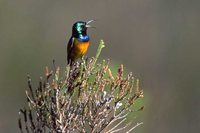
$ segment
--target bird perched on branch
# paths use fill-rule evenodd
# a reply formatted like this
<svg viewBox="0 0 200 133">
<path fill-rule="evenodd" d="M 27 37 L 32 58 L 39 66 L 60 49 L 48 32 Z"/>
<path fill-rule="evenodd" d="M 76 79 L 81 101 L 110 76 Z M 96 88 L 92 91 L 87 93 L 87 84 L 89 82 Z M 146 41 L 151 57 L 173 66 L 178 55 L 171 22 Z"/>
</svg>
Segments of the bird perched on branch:
<svg viewBox="0 0 200 133">
<path fill-rule="evenodd" d="M 90 43 L 90 38 L 88 34 L 87 36 L 87 28 L 89 28 L 93 26 L 89 25 L 90 23 L 94 21 L 95 20 L 91 20 L 87 22 L 82 21 L 78 21 L 75 23 L 74 24 L 72 28 L 72 35 L 68 43 L 67 50 L 68 54 L 67 52 L 67 60 L 68 64 L 72 65 L 74 61 L 83 56 L 87 51 L 88 47 Z"/>
</svg>

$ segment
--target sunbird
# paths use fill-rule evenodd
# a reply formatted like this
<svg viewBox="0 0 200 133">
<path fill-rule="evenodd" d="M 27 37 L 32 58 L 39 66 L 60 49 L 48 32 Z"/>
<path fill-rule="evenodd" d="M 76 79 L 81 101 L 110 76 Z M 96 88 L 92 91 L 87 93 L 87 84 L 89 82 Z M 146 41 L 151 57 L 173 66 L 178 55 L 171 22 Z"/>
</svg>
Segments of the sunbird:
<svg viewBox="0 0 200 133">
<path fill-rule="evenodd" d="M 68 43 L 67 48 L 67 63 L 71 65 L 75 62 L 74 61 L 81 57 L 86 53 L 88 48 L 90 44 L 90 37 L 91 36 L 87 35 L 87 29 L 93 26 L 89 25 L 90 23 L 94 21 L 95 20 L 91 20 L 86 22 L 82 21 L 78 21 L 73 24 L 72 30 L 72 34 Z"/>
</svg>

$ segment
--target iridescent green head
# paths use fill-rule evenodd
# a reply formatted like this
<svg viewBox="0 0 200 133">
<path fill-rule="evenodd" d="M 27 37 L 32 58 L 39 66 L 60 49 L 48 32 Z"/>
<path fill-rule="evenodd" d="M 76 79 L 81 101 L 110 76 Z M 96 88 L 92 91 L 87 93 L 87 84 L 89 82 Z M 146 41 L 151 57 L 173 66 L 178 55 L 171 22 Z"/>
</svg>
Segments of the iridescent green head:
<svg viewBox="0 0 200 133">
<path fill-rule="evenodd" d="M 95 20 L 91 20 L 87 22 L 82 21 L 78 21 L 75 23 L 74 24 L 72 30 L 72 36 L 77 37 L 78 39 L 78 37 L 87 35 L 87 28 L 92 27 L 88 24 L 90 23 L 94 21 Z"/>
</svg>

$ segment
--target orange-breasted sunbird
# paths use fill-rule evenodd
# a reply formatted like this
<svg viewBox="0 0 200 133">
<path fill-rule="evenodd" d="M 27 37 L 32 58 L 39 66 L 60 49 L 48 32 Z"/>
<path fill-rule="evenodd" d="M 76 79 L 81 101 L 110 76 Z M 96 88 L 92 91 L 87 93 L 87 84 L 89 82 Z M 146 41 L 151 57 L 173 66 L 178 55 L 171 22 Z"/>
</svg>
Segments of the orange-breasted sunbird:
<svg viewBox="0 0 200 133">
<path fill-rule="evenodd" d="M 72 35 L 68 43 L 67 50 L 67 61 L 69 65 L 70 63 L 70 65 L 76 60 L 81 57 L 86 53 L 88 48 L 90 44 L 90 38 L 88 34 L 87 36 L 87 29 L 93 26 L 89 25 L 90 23 L 94 21 L 95 20 L 91 20 L 87 22 L 82 21 L 78 21 L 75 23 L 74 24 L 72 28 Z"/>
</svg>

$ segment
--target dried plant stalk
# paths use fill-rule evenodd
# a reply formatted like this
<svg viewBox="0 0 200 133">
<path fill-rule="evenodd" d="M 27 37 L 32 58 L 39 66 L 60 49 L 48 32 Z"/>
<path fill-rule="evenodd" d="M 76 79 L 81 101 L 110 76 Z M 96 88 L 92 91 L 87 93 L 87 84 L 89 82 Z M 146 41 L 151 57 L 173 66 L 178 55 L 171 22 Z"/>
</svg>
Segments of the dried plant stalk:
<svg viewBox="0 0 200 133">
<path fill-rule="evenodd" d="M 64 133 L 75 132 L 73 133 L 82 132 L 99 133 L 103 132 L 112 133 L 125 131 L 128 133 L 130 132 L 143 123 L 139 123 L 133 126 L 131 123 L 133 121 L 127 123 L 127 115 L 133 112 L 132 107 L 136 100 L 143 97 L 143 91 L 139 89 L 139 80 L 134 78 L 131 73 L 127 76 L 124 76 L 124 69 L 122 64 L 119 68 L 117 75 L 114 75 L 109 67 L 109 61 L 104 61 L 100 64 L 96 64 L 97 59 L 100 54 L 101 50 L 104 46 L 104 42 L 101 41 L 96 57 L 91 59 L 82 59 L 80 63 L 76 63 L 72 66 L 66 66 L 66 70 L 63 74 L 58 66 L 54 71 L 49 71 L 47 66 L 45 70 L 45 79 L 40 79 L 38 88 L 33 89 L 31 83 L 30 77 L 28 77 L 28 89 L 26 92 L 28 107 L 29 108 L 20 110 L 20 116 L 18 122 L 21 133 L 25 132 L 30 133 Z"/>
</svg>

